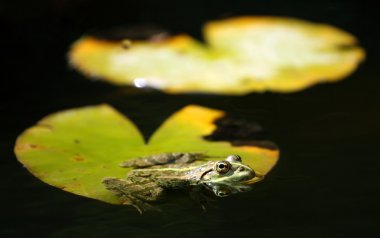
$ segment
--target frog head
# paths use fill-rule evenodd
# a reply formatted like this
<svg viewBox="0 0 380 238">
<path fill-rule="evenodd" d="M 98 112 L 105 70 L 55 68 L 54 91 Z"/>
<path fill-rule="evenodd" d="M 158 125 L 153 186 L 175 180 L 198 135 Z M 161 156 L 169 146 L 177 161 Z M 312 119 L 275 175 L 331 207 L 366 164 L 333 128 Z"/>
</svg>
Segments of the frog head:
<svg viewBox="0 0 380 238">
<path fill-rule="evenodd" d="M 214 192 L 214 194 L 220 197 L 224 197 L 234 193 L 242 192 L 250 190 L 249 183 L 258 177 L 254 170 L 247 165 L 243 164 L 240 156 L 236 155 L 230 155 L 224 160 L 210 163 L 210 169 L 202 175 L 201 180 L 201 184 L 210 190 Z"/>
</svg>

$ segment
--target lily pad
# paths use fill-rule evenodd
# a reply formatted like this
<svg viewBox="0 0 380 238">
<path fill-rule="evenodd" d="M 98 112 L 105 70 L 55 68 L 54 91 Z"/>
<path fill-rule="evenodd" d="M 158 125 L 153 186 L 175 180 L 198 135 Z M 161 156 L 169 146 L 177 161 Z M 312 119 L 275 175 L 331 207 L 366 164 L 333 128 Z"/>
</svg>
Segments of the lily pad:
<svg viewBox="0 0 380 238">
<path fill-rule="evenodd" d="M 260 174 L 267 174 L 275 164 L 280 154 L 277 149 L 245 145 L 237 146 L 227 141 L 211 141 L 203 138 L 213 133 L 217 128 L 215 121 L 225 115 L 224 111 L 215 110 L 193 105 L 184 108 L 175 113 L 162 124 L 147 143 L 131 121 L 109 105 L 99 105 L 63 111 L 47 116 L 32 127 L 28 129 L 18 137 L 15 148 L 15 152 L 18 159 L 31 173 L 46 183 L 72 193 L 110 203 L 120 204 L 120 199 L 104 188 L 101 181 L 107 177 L 115 177 L 124 178 L 129 169 L 119 167 L 120 162 L 138 157 L 169 152 L 200 152 L 217 157 L 232 154 L 239 154 L 245 163 L 249 165 Z M 216 161 L 221 158 L 209 158 Z"/>
<path fill-rule="evenodd" d="M 268 90 L 278 92 L 291 92 L 303 89 L 319 82 L 332 82 L 342 79 L 354 71 L 365 56 L 364 50 L 358 46 L 356 38 L 351 34 L 330 25 L 313 23 L 295 19 L 276 17 L 242 17 L 210 22 L 205 25 L 204 30 L 206 45 L 185 34 L 159 40 L 135 41 L 131 40 L 115 41 L 110 41 L 99 39 L 89 36 L 84 36 L 73 45 L 69 54 L 70 63 L 80 71 L 91 77 L 102 79 L 118 85 L 134 85 L 138 87 L 152 87 L 171 93 L 195 92 L 229 94 L 245 94 L 251 92 L 260 92 Z"/>
</svg>

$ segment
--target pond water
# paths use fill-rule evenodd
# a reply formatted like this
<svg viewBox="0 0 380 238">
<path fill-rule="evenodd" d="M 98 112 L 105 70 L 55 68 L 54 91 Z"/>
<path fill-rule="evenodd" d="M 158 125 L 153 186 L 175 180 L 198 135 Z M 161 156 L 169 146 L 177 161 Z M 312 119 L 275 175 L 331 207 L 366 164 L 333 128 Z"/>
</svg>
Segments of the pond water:
<svg viewBox="0 0 380 238">
<path fill-rule="evenodd" d="M 229 1 L 209 1 L 205 2 L 183 1 L 88 1 L 46 1 L 32 4 L 22 0 L 5 4 L 1 13 L 4 36 L 1 40 L 6 76 L 1 78 L 5 86 L 0 87 L 1 132 L 0 136 L 1 208 L 0 237 L 7 237 L 142 237 L 208 237 L 212 236 L 299 237 L 378 237 L 380 220 L 380 179 L 379 172 L 380 98 L 379 93 L 380 83 L 378 33 L 376 22 L 378 5 L 357 1 Z M 174 194 L 174 201 L 162 205 L 164 213 L 151 212 L 141 216 L 134 208 L 111 205 L 70 194 L 45 184 L 33 176 L 17 162 L 12 150 L 17 135 L 47 114 L 64 109 L 103 103 L 109 103 L 130 117 L 138 126 L 147 139 L 171 113 L 186 105 L 193 104 L 224 110 L 240 117 L 260 123 L 265 129 L 269 137 L 280 146 L 281 154 L 280 161 L 263 182 L 258 184 L 253 191 L 218 200 L 205 212 L 185 194 Z M 200 37 L 200 26 L 205 21 L 226 16 L 255 14 L 289 16 L 335 25 L 356 35 L 368 54 L 367 61 L 352 75 L 343 81 L 333 84 L 321 84 L 300 92 L 288 94 L 264 93 L 236 97 L 197 94 L 169 95 L 155 91 L 112 86 L 105 83 L 87 80 L 67 66 L 65 55 L 69 45 L 83 33 L 96 28 L 106 29 L 116 25 L 154 24 L 174 32 L 188 32 L 196 37 Z"/>
</svg>

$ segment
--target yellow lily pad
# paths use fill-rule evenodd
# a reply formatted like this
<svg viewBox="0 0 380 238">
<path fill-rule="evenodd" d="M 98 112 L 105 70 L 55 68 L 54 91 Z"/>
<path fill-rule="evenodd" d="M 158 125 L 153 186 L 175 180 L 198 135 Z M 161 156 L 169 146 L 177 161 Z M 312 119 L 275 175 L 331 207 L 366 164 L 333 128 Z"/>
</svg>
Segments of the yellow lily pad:
<svg viewBox="0 0 380 238">
<path fill-rule="evenodd" d="M 117 42 L 98 39 L 90 36 L 83 37 L 74 44 L 69 53 L 70 62 L 75 68 L 89 76 L 105 80 L 118 85 L 134 85 L 138 87 L 152 87 L 171 93 L 195 92 L 229 94 L 245 94 L 251 92 L 260 92 L 268 90 L 279 92 L 291 92 L 303 89 L 319 82 L 332 82 L 342 79 L 354 71 L 365 56 L 364 50 L 357 45 L 357 41 L 354 36 L 335 27 L 324 24 L 318 24 L 295 19 L 276 17 L 241 17 L 207 23 L 204 28 L 204 32 L 206 44 L 201 43 L 187 35 L 180 35 L 157 41 L 141 41 L 125 40 Z"/>
<path fill-rule="evenodd" d="M 192 105 L 184 108 L 175 113 L 161 125 L 148 142 L 146 143 L 136 127 L 130 120 L 108 105 L 99 105 L 63 111 L 47 116 L 32 127 L 23 132 L 18 138 L 15 147 L 15 152 L 18 159 L 31 173 L 46 183 L 72 193 L 110 203 L 118 204 L 122 201 L 103 186 L 102 180 L 107 177 L 113 177 L 124 178 L 129 169 L 119 167 L 120 163 L 137 157 L 170 152 L 199 152 L 214 156 L 211 160 L 219 160 L 217 157 L 232 154 L 238 154 L 243 158 L 243 162 L 247 164 L 260 174 L 267 174 L 275 164 L 280 154 L 277 149 L 248 145 L 237 146 L 227 141 L 215 141 L 204 139 L 217 129 L 217 120 L 225 116 L 225 112 Z"/>
</svg>

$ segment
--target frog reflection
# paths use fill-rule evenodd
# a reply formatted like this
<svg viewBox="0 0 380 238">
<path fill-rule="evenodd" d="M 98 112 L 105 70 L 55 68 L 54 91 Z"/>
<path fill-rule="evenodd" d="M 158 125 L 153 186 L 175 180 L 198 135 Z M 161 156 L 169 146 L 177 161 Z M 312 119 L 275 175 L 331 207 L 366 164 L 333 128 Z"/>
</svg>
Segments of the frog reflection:
<svg viewBox="0 0 380 238">
<path fill-rule="evenodd" d="M 130 171 L 124 179 L 116 178 L 107 178 L 102 181 L 105 187 L 120 197 L 124 204 L 132 205 L 142 212 L 153 208 L 149 203 L 159 200 L 167 189 L 189 189 L 191 192 L 205 189 L 213 192 L 216 196 L 223 197 L 236 193 L 250 190 L 250 184 L 263 179 L 263 176 L 258 174 L 250 167 L 242 163 L 240 156 L 236 155 L 230 155 L 225 160 L 217 161 L 201 161 L 209 156 L 199 153 L 166 153 L 139 158 L 122 163 L 121 167 L 133 167 L 134 169 Z"/>
</svg>

